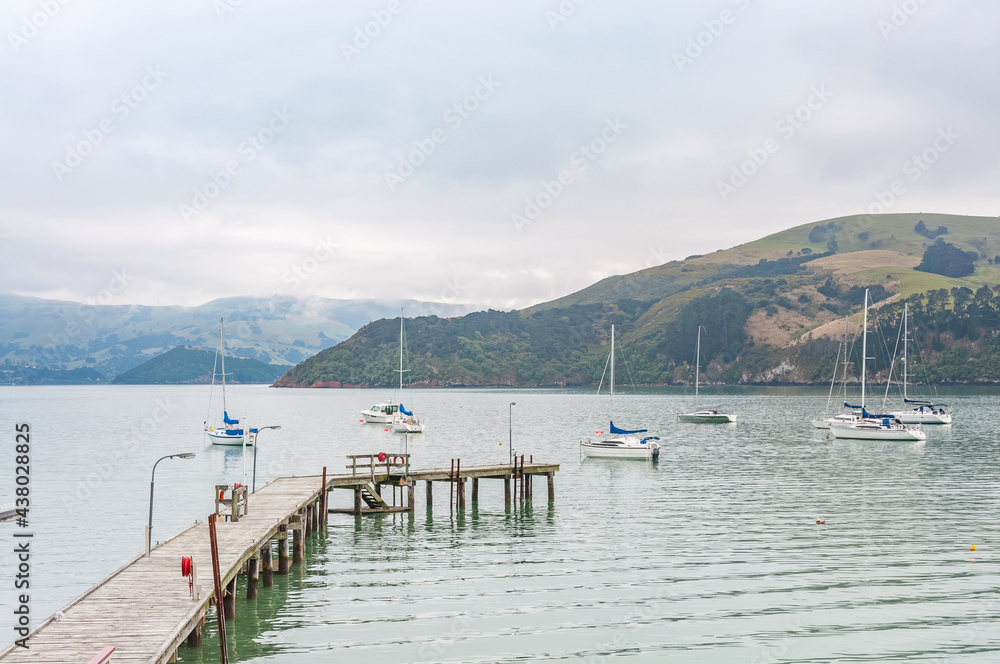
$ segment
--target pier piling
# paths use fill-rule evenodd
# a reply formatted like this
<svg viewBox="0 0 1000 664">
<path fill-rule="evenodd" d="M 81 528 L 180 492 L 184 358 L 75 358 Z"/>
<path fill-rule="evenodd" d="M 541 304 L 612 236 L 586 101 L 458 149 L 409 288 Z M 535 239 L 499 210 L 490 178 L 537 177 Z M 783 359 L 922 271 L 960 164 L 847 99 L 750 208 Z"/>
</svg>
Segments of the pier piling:
<svg viewBox="0 0 1000 664">
<path fill-rule="evenodd" d="M 288 537 L 288 530 L 287 525 L 283 524 L 279 527 L 278 540 L 278 563 L 277 574 L 284 575 L 288 574 L 289 568 Z"/>
<path fill-rule="evenodd" d="M 260 562 L 262 574 L 262 584 L 264 588 L 268 588 L 273 587 L 273 574 L 274 572 L 272 560 L 272 543 L 269 538 L 261 548 L 259 553 L 260 557 Z"/>
</svg>

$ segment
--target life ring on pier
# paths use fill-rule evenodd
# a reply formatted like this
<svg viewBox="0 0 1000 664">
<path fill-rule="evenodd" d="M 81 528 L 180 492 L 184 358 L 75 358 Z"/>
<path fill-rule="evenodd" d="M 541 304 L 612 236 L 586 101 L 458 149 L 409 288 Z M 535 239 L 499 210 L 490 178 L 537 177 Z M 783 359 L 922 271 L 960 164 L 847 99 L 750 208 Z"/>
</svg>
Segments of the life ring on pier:
<svg viewBox="0 0 1000 664">
<path fill-rule="evenodd" d="M 385 462 L 387 458 L 388 458 L 386 453 L 382 452 L 380 452 L 377 457 L 380 462 Z"/>
<path fill-rule="evenodd" d="M 191 576 L 192 572 L 192 558 L 186 556 L 181 559 L 181 566 L 182 576 L 186 577 Z"/>
<path fill-rule="evenodd" d="M 404 465 L 405 461 L 404 457 L 400 456 L 396 456 L 394 457 L 393 458 L 393 465 Z"/>
</svg>

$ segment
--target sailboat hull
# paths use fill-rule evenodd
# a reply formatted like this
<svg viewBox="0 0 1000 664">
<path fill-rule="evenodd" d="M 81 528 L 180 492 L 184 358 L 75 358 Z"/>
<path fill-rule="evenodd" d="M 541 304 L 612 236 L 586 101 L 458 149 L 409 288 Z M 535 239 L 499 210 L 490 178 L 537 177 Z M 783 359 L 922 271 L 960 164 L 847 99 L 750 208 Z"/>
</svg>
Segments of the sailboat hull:
<svg viewBox="0 0 1000 664">
<path fill-rule="evenodd" d="M 225 429 L 207 428 L 205 431 L 209 438 L 212 444 L 228 446 L 244 446 L 244 435 L 238 435 L 228 434 Z M 248 436 L 246 440 L 246 446 L 253 446 L 253 436 Z"/>
<path fill-rule="evenodd" d="M 391 428 L 394 432 L 401 433 L 421 433 L 425 430 L 425 425 L 424 423 L 414 419 L 409 419 L 401 421 L 394 421 Z"/>
<path fill-rule="evenodd" d="M 704 413 L 697 412 L 693 413 L 678 414 L 678 421 L 684 423 L 715 424 L 734 423 L 736 419 L 736 414 L 714 413 Z"/>
<path fill-rule="evenodd" d="M 659 445 L 654 442 L 641 443 L 637 441 L 631 442 L 626 439 L 611 439 L 613 440 L 595 441 L 586 440 L 581 442 L 581 449 L 584 455 L 590 458 L 604 458 L 650 460 L 658 459 L 660 450 Z"/>
<path fill-rule="evenodd" d="M 833 436 L 838 439 L 882 441 L 892 441 L 915 442 L 926 440 L 926 434 L 921 431 L 902 427 L 896 428 L 887 428 L 873 424 L 871 425 L 863 425 L 831 426 L 830 430 Z"/>
<path fill-rule="evenodd" d="M 915 411 L 903 411 L 892 413 L 893 417 L 898 419 L 905 424 L 921 424 L 938 425 L 949 424 L 953 421 L 950 413 L 922 413 Z"/>
</svg>

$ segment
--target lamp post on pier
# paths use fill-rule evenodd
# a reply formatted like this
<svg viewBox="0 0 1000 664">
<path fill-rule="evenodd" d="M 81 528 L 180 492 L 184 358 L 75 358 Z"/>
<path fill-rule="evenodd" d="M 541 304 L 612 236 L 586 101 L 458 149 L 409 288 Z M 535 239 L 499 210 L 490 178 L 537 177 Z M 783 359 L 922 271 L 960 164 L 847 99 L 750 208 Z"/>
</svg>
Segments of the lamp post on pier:
<svg viewBox="0 0 1000 664">
<path fill-rule="evenodd" d="M 146 530 L 146 555 L 150 556 L 151 546 L 152 514 L 155 477 L 156 467 L 161 460 L 172 458 L 190 459 L 195 457 L 194 452 L 186 452 L 163 456 L 154 463 L 151 475 L 149 509 L 148 522 Z"/>
<path fill-rule="evenodd" d="M 509 407 L 509 463 L 513 465 L 512 433 L 512 409 L 516 404 L 516 402 L 510 402 Z"/>
<path fill-rule="evenodd" d="M 254 452 L 253 465 L 252 486 L 251 493 L 255 492 L 256 461 L 257 457 L 257 437 L 260 431 L 268 429 L 272 429 L 276 430 L 282 427 L 279 425 L 268 425 L 270 426 L 259 427 L 254 435 Z"/>
</svg>

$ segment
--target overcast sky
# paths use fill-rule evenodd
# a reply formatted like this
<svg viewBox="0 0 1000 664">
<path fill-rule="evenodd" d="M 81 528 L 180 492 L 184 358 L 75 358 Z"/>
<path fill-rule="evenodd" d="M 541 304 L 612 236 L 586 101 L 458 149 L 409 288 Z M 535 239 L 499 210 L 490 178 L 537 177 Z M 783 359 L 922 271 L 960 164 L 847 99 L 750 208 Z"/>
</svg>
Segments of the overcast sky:
<svg viewBox="0 0 1000 664">
<path fill-rule="evenodd" d="M 719 0 L 705 2 L 578 0 L 435 1 L 177 0 L 159 3 L 92 0 L 6 0 L 0 11 L 4 40 L 0 48 L 0 291 L 86 301 L 195 305 L 219 296 L 280 294 L 345 298 L 420 298 L 508 309 L 560 297 L 604 277 L 748 241 L 784 228 L 882 205 L 890 212 L 1000 213 L 998 86 L 1000 4 L 985 0 Z M 904 186 L 893 202 L 884 194 L 896 179 Z"/>
</svg>

